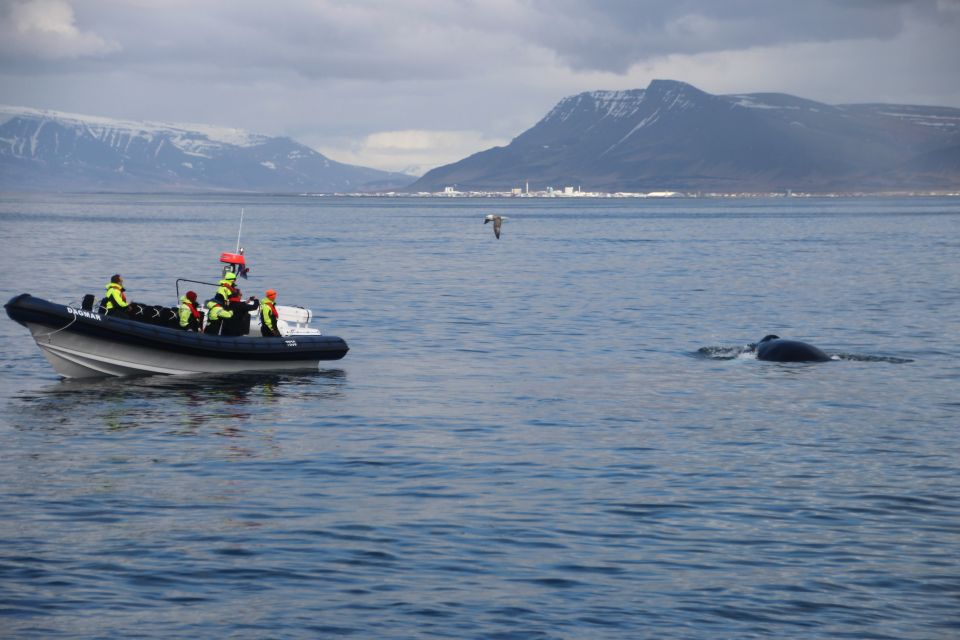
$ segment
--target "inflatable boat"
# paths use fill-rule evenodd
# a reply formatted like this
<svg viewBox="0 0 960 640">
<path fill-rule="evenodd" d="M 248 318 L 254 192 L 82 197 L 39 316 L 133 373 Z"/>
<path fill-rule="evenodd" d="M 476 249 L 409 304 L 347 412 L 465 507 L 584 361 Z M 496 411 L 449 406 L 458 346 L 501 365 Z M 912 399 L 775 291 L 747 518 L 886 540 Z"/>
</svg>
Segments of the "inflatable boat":
<svg viewBox="0 0 960 640">
<path fill-rule="evenodd" d="M 172 375 L 185 374 L 293 370 L 317 370 L 320 362 L 342 359 L 348 351 L 347 343 L 339 337 L 322 335 L 320 331 L 307 325 L 313 317 L 309 309 L 277 305 L 279 337 L 261 337 L 259 321 L 247 316 L 239 335 L 217 335 L 179 329 L 176 308 L 131 303 L 125 314 L 107 314 L 102 307 L 94 304 L 94 296 L 88 294 L 79 306 L 58 304 L 24 293 L 11 298 L 5 306 L 8 317 L 28 328 L 43 354 L 60 375 L 71 378 L 164 374 Z M 240 253 L 221 253 L 224 273 L 245 275 L 247 270 L 241 248 Z M 182 279 L 177 281 L 177 300 L 181 282 L 218 286 L 213 283 Z"/>
<path fill-rule="evenodd" d="M 161 374 L 222 373 L 265 370 L 316 370 L 321 361 L 342 359 L 348 351 L 347 343 L 339 337 L 314 334 L 293 334 L 281 337 L 239 336 L 224 336 L 185 331 L 54 303 L 24 293 L 14 297 L 5 306 L 8 316 L 28 328 L 43 354 L 60 375 L 71 378 Z"/>
</svg>

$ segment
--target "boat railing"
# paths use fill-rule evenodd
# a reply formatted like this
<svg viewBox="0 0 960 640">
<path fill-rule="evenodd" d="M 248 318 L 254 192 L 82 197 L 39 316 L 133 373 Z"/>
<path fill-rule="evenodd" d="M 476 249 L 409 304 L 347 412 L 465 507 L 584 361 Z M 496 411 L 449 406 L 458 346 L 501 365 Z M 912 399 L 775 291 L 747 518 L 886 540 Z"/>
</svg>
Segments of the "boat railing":
<svg viewBox="0 0 960 640">
<path fill-rule="evenodd" d="M 211 286 L 215 288 L 220 287 L 219 283 L 208 282 L 189 279 L 183 278 L 178 278 L 176 281 L 176 300 L 179 302 L 181 296 L 180 289 L 180 285 L 182 282 L 205 285 Z"/>
</svg>

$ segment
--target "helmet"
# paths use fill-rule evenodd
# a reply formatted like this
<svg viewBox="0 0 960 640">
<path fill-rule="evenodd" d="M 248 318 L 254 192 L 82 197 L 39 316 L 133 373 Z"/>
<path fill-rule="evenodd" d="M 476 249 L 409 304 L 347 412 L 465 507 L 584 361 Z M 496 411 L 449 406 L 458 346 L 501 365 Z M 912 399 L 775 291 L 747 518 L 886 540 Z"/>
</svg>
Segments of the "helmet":
<svg viewBox="0 0 960 640">
<path fill-rule="evenodd" d="M 269 289 L 265 292 L 265 296 L 270 299 L 273 300 L 275 299 L 277 295 L 276 291 L 272 289 Z"/>
<path fill-rule="evenodd" d="M 197 294 L 193 291 L 189 291 L 184 295 L 192 302 L 196 302 L 197 298 Z"/>
<path fill-rule="evenodd" d="M 227 272 L 224 276 L 225 281 L 226 280 L 235 280 L 236 278 L 236 274 L 232 272 Z"/>
</svg>

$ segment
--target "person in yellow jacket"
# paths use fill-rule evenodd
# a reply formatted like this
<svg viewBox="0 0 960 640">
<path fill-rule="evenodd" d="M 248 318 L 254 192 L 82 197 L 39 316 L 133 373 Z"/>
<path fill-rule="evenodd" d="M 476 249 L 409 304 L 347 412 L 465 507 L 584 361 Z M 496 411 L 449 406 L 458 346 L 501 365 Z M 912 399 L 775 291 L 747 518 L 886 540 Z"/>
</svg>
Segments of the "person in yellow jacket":
<svg viewBox="0 0 960 640">
<path fill-rule="evenodd" d="M 197 332 L 201 331 L 202 317 L 197 307 L 197 294 L 193 291 L 188 291 L 185 295 L 180 298 L 179 315 L 179 328 L 183 330 Z"/>
<path fill-rule="evenodd" d="M 236 274 L 228 271 L 220 281 L 215 296 L 224 308 L 228 307 L 228 304 L 231 299 L 240 295 L 239 289 L 235 286 Z"/>
<path fill-rule="evenodd" d="M 114 315 L 119 313 L 128 311 L 129 303 L 126 299 L 122 275 L 116 274 L 111 277 L 110 281 L 106 286 L 106 294 L 103 303 L 106 315 Z"/>
<path fill-rule="evenodd" d="M 275 307 L 277 293 L 274 289 L 270 289 L 265 292 L 265 296 L 260 302 L 260 311 L 261 335 L 265 337 L 277 337 L 281 336 L 278 325 L 278 313 Z"/>
<path fill-rule="evenodd" d="M 203 333 L 219 335 L 222 333 L 223 324 L 223 320 L 232 318 L 234 312 L 227 310 L 218 300 L 214 299 L 207 302 L 206 306 L 207 312 L 207 323 Z"/>
</svg>

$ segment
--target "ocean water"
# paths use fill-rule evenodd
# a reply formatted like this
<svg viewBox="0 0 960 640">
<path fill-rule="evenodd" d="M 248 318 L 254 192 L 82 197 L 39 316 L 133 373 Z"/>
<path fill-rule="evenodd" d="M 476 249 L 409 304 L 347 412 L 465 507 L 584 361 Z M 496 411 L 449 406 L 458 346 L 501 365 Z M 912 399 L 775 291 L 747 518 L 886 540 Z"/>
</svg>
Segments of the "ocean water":
<svg viewBox="0 0 960 640">
<path fill-rule="evenodd" d="M 3 300 L 24 292 L 67 304 L 101 291 L 110 274 L 121 272 L 134 301 L 175 304 L 175 278 L 207 279 L 218 275 L 218 253 L 235 249 L 239 230 L 252 269 L 245 293 L 277 288 L 280 302 L 312 307 L 318 328 L 348 340 L 349 355 L 312 373 L 61 381 L 20 324 L 0 319 L 0 632 L 3 638 L 827 638 L 940 639 L 960 636 L 960 199 L 479 200 L 225 196 L 0 196 Z M 743 347 L 769 333 L 812 342 L 835 357 L 825 364 L 759 362 Z M 482 218 L 491 211 L 507 216 L 499 242 Z"/>
</svg>

